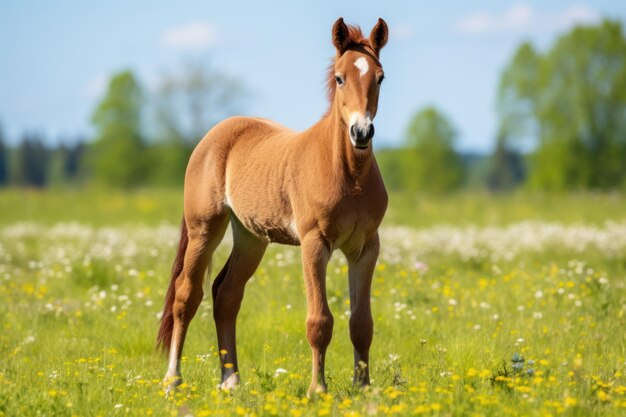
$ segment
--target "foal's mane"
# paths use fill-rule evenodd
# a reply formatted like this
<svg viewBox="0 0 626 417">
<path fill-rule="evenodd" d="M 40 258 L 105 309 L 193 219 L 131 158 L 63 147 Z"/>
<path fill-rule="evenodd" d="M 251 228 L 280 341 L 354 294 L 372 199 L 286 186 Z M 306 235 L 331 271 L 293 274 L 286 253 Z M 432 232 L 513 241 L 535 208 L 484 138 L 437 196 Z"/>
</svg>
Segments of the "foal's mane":
<svg viewBox="0 0 626 417">
<path fill-rule="evenodd" d="M 366 48 L 372 50 L 369 39 L 365 38 L 360 27 L 353 25 L 346 25 L 348 28 L 348 38 L 349 40 L 346 49 L 360 49 L 362 50 Z M 338 56 L 334 56 L 331 60 L 327 72 L 326 89 L 327 87 L 327 95 L 329 102 L 329 111 L 332 106 L 336 90 L 335 71 L 334 67 Z"/>
</svg>

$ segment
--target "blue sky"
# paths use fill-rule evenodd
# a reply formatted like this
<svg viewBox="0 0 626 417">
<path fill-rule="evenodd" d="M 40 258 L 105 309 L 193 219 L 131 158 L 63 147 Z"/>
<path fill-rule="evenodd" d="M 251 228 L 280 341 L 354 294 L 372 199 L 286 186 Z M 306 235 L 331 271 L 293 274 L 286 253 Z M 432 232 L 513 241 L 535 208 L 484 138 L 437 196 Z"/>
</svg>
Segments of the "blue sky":
<svg viewBox="0 0 626 417">
<path fill-rule="evenodd" d="M 531 40 L 541 48 L 548 48 L 558 34 L 579 23 L 594 23 L 605 17 L 626 21 L 626 0 L 572 1 L 466 1 L 414 2 L 389 0 L 383 1 L 344 1 L 286 2 L 282 1 L 224 2 L 189 0 L 179 2 L 111 0 L 104 2 L 3 0 L 0 6 L 0 123 L 12 144 L 23 131 L 41 131 L 54 143 L 60 138 L 90 133 L 89 117 L 112 72 L 128 68 L 134 70 L 148 89 L 154 89 L 163 73 L 174 71 L 187 61 L 209 60 L 214 67 L 240 78 L 252 93 L 243 113 L 270 118 L 297 130 L 304 129 L 320 118 L 327 106 L 324 89 L 325 68 L 334 52 L 330 39 L 330 29 L 337 17 L 343 16 L 347 22 L 359 24 L 368 33 L 379 16 L 385 18 L 391 29 L 390 41 L 380 56 L 386 73 L 376 123 L 376 145 L 394 145 L 401 141 L 411 115 L 422 106 L 435 105 L 451 119 L 459 134 L 457 144 L 460 149 L 484 152 L 491 150 L 496 129 L 495 98 L 499 74 L 520 41 Z"/>
</svg>

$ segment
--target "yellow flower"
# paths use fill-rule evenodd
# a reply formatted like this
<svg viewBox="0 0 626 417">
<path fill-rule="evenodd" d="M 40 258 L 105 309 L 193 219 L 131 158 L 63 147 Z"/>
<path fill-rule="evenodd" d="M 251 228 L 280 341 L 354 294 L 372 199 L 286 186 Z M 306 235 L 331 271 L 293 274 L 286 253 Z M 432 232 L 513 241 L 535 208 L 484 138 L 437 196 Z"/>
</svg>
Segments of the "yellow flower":
<svg viewBox="0 0 626 417">
<path fill-rule="evenodd" d="M 597 395 L 597 396 L 600 401 L 607 402 L 611 401 L 611 397 L 604 391 L 602 390 L 598 390 Z"/>
<path fill-rule="evenodd" d="M 575 406 L 577 403 L 577 402 L 576 398 L 571 397 L 567 396 L 564 401 L 564 405 L 567 407 Z"/>
</svg>

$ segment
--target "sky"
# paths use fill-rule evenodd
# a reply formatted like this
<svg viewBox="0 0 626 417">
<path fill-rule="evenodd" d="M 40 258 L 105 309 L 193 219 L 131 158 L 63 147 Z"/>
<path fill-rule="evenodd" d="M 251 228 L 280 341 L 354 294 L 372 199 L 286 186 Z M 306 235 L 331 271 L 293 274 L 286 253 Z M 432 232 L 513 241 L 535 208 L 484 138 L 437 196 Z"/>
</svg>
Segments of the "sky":
<svg viewBox="0 0 626 417">
<path fill-rule="evenodd" d="M 450 119 L 457 131 L 457 149 L 483 153 L 491 151 L 497 127 L 495 104 L 499 75 L 521 42 L 530 41 L 543 51 L 549 48 L 558 36 L 577 24 L 594 24 L 606 17 L 626 22 L 626 0 L 568 1 L 395 1 L 320 1 L 294 2 L 267 0 L 250 2 L 185 0 L 176 2 L 160 0 L 143 1 L 113 0 L 94 2 L 59 0 L 3 0 L 0 7 L 0 123 L 9 143 L 15 143 L 24 132 L 41 132 L 51 143 L 91 134 L 90 117 L 96 104 L 105 92 L 109 75 L 124 69 L 132 69 L 148 91 L 155 91 L 163 74 L 175 71 L 188 62 L 204 62 L 241 80 L 249 92 L 242 114 L 269 118 L 296 130 L 303 130 L 317 121 L 327 108 L 324 83 L 327 65 L 335 52 L 331 40 L 331 26 L 340 15 L 348 23 L 359 24 L 367 35 L 379 17 L 384 17 L 390 28 L 390 39 L 380 54 L 386 77 L 382 87 L 374 141 L 377 147 L 400 145 L 412 114 L 425 106 L 435 105 Z"/>
</svg>

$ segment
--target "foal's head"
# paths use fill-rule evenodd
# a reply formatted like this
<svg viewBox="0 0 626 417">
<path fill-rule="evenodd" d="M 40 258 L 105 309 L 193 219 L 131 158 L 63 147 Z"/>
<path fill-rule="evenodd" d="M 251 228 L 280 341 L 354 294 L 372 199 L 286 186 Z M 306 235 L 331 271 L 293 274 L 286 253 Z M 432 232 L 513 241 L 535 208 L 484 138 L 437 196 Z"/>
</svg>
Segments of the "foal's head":
<svg viewBox="0 0 626 417">
<path fill-rule="evenodd" d="M 359 27 L 348 26 L 344 23 L 343 18 L 339 18 L 335 23 L 332 30 L 332 39 L 337 52 L 329 71 L 328 87 L 331 106 L 337 105 L 343 122 L 347 128 L 352 145 L 359 149 L 367 149 L 374 134 L 373 118 L 376 116 L 380 86 L 384 78 L 383 68 L 379 60 L 379 53 L 386 43 L 388 38 L 388 27 L 383 19 L 379 19 L 368 38 L 364 37 Z"/>
</svg>

